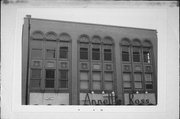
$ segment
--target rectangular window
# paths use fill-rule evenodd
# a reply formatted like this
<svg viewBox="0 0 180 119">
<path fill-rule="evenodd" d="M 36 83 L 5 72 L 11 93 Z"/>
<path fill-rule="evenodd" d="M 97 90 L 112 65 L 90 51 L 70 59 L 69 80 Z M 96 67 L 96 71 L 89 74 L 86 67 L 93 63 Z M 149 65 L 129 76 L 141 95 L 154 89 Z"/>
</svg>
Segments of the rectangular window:
<svg viewBox="0 0 180 119">
<path fill-rule="evenodd" d="M 92 72 L 92 82 L 93 80 L 92 85 L 93 90 L 100 90 L 101 88 L 101 73 L 99 72 Z"/>
<path fill-rule="evenodd" d="M 32 69 L 31 72 L 31 78 L 30 83 L 30 87 L 35 88 L 40 88 L 41 76 L 41 69 Z"/>
<path fill-rule="evenodd" d="M 31 78 L 34 79 L 40 79 L 41 77 L 41 69 L 32 69 L 31 72 Z"/>
<path fill-rule="evenodd" d="M 140 73 L 134 73 L 134 85 L 135 89 L 141 89 L 142 87 L 142 74 Z"/>
<path fill-rule="evenodd" d="M 146 73 L 145 76 L 145 83 L 146 89 L 150 89 L 149 90 L 153 89 L 153 83 L 152 78 L 152 74 L 148 73 Z"/>
<path fill-rule="evenodd" d="M 88 89 L 89 87 L 88 74 L 88 72 L 80 72 L 80 89 Z"/>
<path fill-rule="evenodd" d="M 98 48 L 92 48 L 92 60 L 100 60 L 100 49 Z"/>
<path fill-rule="evenodd" d="M 107 90 L 113 90 L 113 73 L 111 72 L 105 72 L 104 75 L 104 89 Z"/>
<path fill-rule="evenodd" d="M 143 58 L 145 63 L 151 63 L 150 53 L 150 49 L 148 48 L 143 48 Z"/>
<path fill-rule="evenodd" d="M 60 52 L 59 56 L 60 58 L 64 58 L 67 59 L 68 57 L 68 47 L 60 47 Z"/>
<path fill-rule="evenodd" d="M 49 59 L 56 58 L 56 54 L 55 49 L 46 49 L 46 58 Z"/>
<path fill-rule="evenodd" d="M 104 49 L 104 60 L 107 61 L 111 61 L 112 59 L 112 54 L 111 49 Z"/>
<path fill-rule="evenodd" d="M 131 89 L 131 74 L 129 73 L 123 73 L 123 81 L 124 81 L 123 85 L 124 89 Z"/>
<path fill-rule="evenodd" d="M 146 89 L 151 90 L 153 89 L 153 84 L 151 83 L 146 83 Z"/>
<path fill-rule="evenodd" d="M 136 47 L 133 47 L 133 62 L 140 62 L 140 48 Z"/>
<path fill-rule="evenodd" d="M 66 70 L 60 70 L 59 73 L 59 88 L 68 88 L 68 71 Z"/>
<path fill-rule="evenodd" d="M 82 59 L 87 60 L 88 58 L 88 48 L 80 48 L 80 59 Z"/>
<path fill-rule="evenodd" d="M 129 61 L 129 47 L 127 46 L 122 46 L 122 61 Z"/>
<path fill-rule="evenodd" d="M 54 88 L 54 84 L 55 74 L 55 70 L 53 69 L 46 69 L 46 73 L 45 77 L 46 75 L 45 87 L 48 88 Z"/>
<path fill-rule="evenodd" d="M 32 49 L 31 51 L 31 55 L 32 59 L 41 59 L 42 57 L 42 49 Z"/>
</svg>

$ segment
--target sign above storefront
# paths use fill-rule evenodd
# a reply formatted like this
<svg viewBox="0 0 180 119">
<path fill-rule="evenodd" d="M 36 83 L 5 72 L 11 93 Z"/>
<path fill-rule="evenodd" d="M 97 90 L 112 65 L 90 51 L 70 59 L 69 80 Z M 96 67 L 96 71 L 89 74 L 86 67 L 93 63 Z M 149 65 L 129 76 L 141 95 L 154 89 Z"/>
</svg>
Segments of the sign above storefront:
<svg viewBox="0 0 180 119">
<path fill-rule="evenodd" d="M 124 96 L 124 101 L 125 105 L 156 105 L 156 101 L 155 94 L 153 93 L 149 93 L 145 94 L 147 93 L 139 94 L 125 93 Z"/>
<path fill-rule="evenodd" d="M 116 96 L 114 96 L 116 95 L 112 93 L 100 94 L 92 93 L 94 94 L 90 93 L 80 93 L 80 105 L 118 105 L 122 102 L 119 100 L 118 100 Z"/>
</svg>

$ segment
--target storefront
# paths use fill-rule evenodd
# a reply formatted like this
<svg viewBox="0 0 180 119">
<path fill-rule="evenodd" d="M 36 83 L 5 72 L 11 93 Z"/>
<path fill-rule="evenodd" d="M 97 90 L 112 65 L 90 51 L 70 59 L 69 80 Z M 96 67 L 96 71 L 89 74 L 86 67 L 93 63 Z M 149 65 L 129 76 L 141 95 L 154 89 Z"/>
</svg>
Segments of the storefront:
<svg viewBox="0 0 180 119">
<path fill-rule="evenodd" d="M 50 20 L 31 18 L 30 16 L 26 16 L 24 20 L 22 40 L 22 83 L 22 104 L 31 105 L 156 105 L 157 103 L 157 34 L 156 30 L 135 28 L 114 26 L 82 23 L 61 21 Z"/>
</svg>

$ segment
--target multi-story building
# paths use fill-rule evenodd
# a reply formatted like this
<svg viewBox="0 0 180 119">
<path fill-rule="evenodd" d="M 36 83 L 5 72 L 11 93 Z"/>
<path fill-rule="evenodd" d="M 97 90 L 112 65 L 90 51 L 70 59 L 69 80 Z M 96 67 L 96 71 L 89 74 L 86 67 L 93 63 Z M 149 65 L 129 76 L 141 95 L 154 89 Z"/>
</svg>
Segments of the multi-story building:
<svg viewBox="0 0 180 119">
<path fill-rule="evenodd" d="M 104 25 L 72 22 L 51 20 L 32 18 L 28 14 L 24 20 L 22 40 L 22 104 L 39 105 L 157 105 L 157 31 L 150 29 L 135 28 Z"/>
</svg>

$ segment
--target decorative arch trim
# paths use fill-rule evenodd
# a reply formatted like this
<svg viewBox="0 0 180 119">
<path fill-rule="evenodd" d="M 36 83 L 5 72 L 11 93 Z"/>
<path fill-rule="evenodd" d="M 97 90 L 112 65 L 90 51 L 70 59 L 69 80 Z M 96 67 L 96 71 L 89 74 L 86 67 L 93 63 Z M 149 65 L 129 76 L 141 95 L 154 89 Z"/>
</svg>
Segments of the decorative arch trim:
<svg viewBox="0 0 180 119">
<path fill-rule="evenodd" d="M 31 35 L 32 39 L 43 40 L 44 38 L 44 33 L 41 31 L 34 31 L 34 33 L 33 31 Z"/>
</svg>

